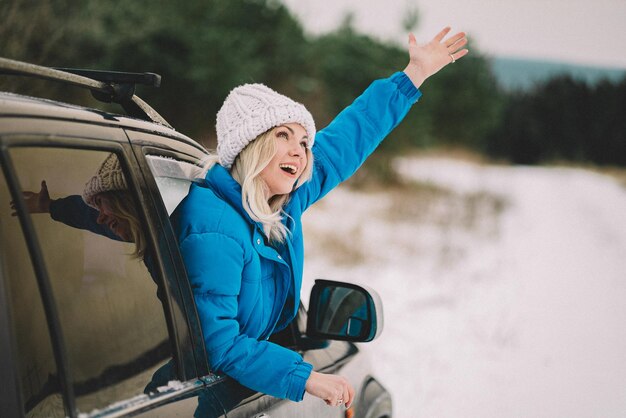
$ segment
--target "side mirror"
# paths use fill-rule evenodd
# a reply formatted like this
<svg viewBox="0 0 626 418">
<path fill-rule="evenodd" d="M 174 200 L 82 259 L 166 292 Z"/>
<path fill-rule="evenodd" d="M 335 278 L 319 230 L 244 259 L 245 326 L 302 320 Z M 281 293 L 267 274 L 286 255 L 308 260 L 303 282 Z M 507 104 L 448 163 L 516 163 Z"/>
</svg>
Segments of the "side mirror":
<svg viewBox="0 0 626 418">
<path fill-rule="evenodd" d="M 320 339 L 342 340 L 356 342 L 366 342 L 374 340 L 382 333 L 383 325 L 383 316 L 382 303 L 378 294 L 373 290 L 360 285 L 324 280 L 316 280 L 311 293 L 309 305 L 307 328 L 306 334 L 309 338 Z"/>
</svg>

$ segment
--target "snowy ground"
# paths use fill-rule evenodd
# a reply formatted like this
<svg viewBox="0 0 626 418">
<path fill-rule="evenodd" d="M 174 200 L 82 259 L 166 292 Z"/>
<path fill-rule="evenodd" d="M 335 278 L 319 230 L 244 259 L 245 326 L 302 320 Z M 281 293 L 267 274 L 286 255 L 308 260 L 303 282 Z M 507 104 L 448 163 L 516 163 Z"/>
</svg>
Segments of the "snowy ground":
<svg viewBox="0 0 626 418">
<path fill-rule="evenodd" d="M 364 193 L 341 187 L 309 211 L 304 220 L 307 237 L 304 296 L 316 277 L 365 283 L 378 290 L 385 306 L 385 331 L 378 340 L 360 347 L 374 359 L 374 370 L 393 395 L 396 417 L 626 417 L 626 189 L 611 178 L 583 170 L 556 168 L 497 167 L 439 158 L 405 159 L 398 164 L 401 174 L 417 182 L 413 188 L 386 192 Z"/>
</svg>

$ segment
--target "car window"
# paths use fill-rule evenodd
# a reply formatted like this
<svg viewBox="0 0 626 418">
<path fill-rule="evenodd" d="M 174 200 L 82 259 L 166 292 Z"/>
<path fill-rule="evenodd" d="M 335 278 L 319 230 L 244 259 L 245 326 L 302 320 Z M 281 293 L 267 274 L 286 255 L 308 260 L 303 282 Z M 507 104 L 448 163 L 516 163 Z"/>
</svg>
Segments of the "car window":
<svg viewBox="0 0 626 418">
<path fill-rule="evenodd" d="M 38 416 L 65 417 L 64 406 L 58 379 L 58 373 L 43 306 L 39 293 L 37 282 L 24 238 L 17 218 L 11 215 L 10 203 L 11 199 L 4 176 L 0 173 L 0 265 L 9 297 L 9 311 L 12 322 L 18 325 L 14 331 L 18 373 L 20 377 L 20 390 L 25 416 Z"/>
<path fill-rule="evenodd" d="M 158 282 L 151 246 L 147 243 L 143 217 L 123 169 L 125 165 L 122 156 L 100 151 L 54 148 L 20 147 L 9 151 L 25 199 L 41 191 L 43 180 L 51 199 L 49 213 L 30 213 L 50 283 L 54 303 L 58 312 L 78 411 L 87 413 L 143 393 L 153 374 L 165 364 L 171 352 Z M 19 313 L 16 317 L 17 333 L 29 333 L 29 323 L 19 319 L 27 313 Z M 87 205 L 81 196 L 87 189 L 92 197 L 91 204 L 98 208 Z M 15 269 L 28 269 L 27 261 L 21 261 Z M 16 309 L 30 309 L 25 305 L 17 305 Z M 33 291 L 19 289 L 24 294 Z M 16 217 L 7 222 L 17 223 Z"/>
<path fill-rule="evenodd" d="M 153 155 L 148 155 L 146 158 L 149 164 L 150 169 L 156 181 L 160 193 L 169 215 L 173 212 L 180 202 L 188 193 L 191 182 L 200 176 L 202 171 L 201 167 L 187 162 L 166 157 Z"/>
</svg>

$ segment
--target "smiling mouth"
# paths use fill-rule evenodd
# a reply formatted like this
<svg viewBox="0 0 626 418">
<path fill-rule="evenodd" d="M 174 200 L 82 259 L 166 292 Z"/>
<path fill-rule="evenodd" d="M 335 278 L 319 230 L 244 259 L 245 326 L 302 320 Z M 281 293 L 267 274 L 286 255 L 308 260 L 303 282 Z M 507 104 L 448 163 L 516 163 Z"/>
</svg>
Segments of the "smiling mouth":
<svg viewBox="0 0 626 418">
<path fill-rule="evenodd" d="M 296 166 L 291 164 L 280 164 L 279 167 L 282 170 L 287 173 L 291 175 L 295 175 L 296 174 L 298 170 Z"/>
</svg>

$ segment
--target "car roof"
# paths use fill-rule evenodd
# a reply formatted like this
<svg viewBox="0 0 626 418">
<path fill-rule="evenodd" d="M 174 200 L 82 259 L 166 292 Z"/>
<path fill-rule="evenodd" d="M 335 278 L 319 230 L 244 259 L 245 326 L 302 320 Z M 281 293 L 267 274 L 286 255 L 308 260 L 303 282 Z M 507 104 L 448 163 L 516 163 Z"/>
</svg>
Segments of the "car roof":
<svg viewBox="0 0 626 418">
<path fill-rule="evenodd" d="M 46 99 L 5 92 L 0 92 L 0 118 L 19 122 L 19 118 L 32 118 L 40 120 L 63 121 L 103 126 L 115 126 L 121 128 L 151 133 L 190 145 L 206 154 L 207 150 L 195 141 L 175 131 L 164 118 L 149 105 L 134 94 L 136 85 L 144 85 L 152 87 L 160 87 L 161 76 L 154 73 L 132 73 L 126 72 L 46 67 L 0 57 L 0 74 L 23 77 L 32 77 L 82 88 L 91 91 L 93 97 L 102 102 L 119 104 L 130 116 L 124 116 L 88 107 L 84 107 Z M 10 129 L 16 125 L 10 123 L 2 127 Z"/>
<path fill-rule="evenodd" d="M 170 138 L 193 146 L 207 153 L 206 149 L 197 142 L 172 128 L 153 122 L 147 121 L 92 108 L 41 98 L 0 91 L 0 118 L 29 118 L 61 120 L 100 125 L 112 126 L 139 131 L 147 132 Z"/>
</svg>

